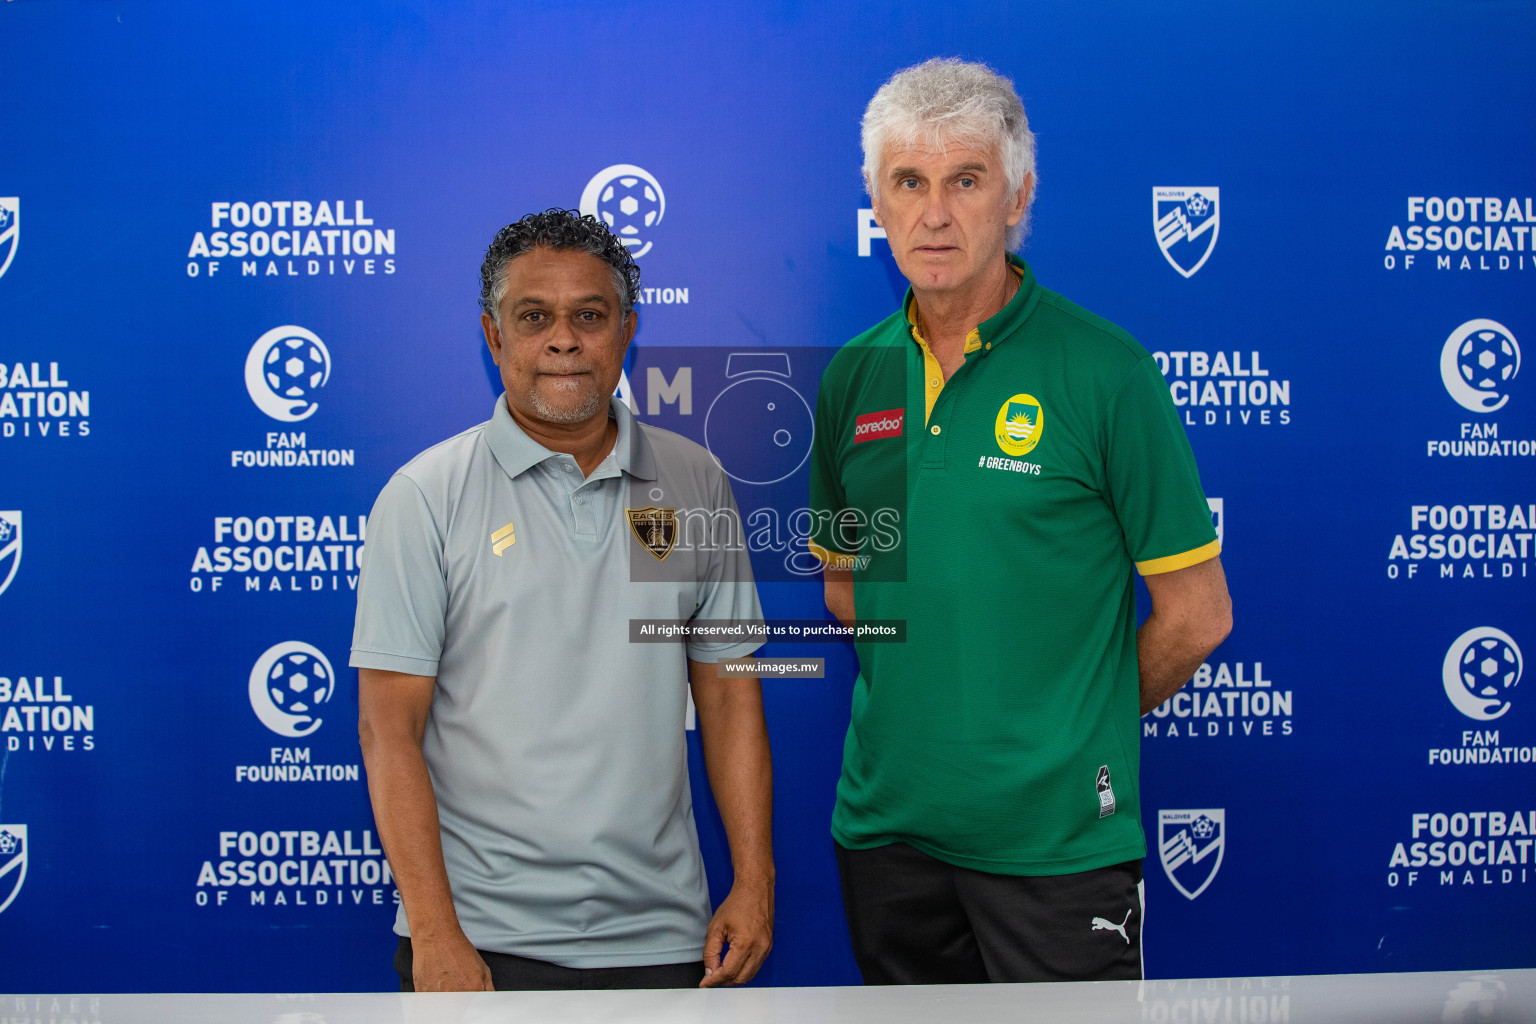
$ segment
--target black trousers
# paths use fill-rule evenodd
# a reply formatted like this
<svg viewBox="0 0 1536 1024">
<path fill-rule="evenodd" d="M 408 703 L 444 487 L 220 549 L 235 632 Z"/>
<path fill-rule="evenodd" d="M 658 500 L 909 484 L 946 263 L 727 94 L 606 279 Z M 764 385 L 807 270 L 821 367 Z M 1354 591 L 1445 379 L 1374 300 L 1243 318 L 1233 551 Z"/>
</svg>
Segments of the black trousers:
<svg viewBox="0 0 1536 1024">
<path fill-rule="evenodd" d="M 650 966 L 577 969 L 513 955 L 476 950 L 490 969 L 494 988 L 498 991 L 541 990 L 691 988 L 697 987 L 705 975 L 702 960 L 685 963 Z M 403 937 L 399 939 L 393 965 L 401 978 L 401 992 L 414 992 L 412 969 L 413 961 L 411 939 Z"/>
<path fill-rule="evenodd" d="M 865 984 L 926 984 L 1141 979 L 1141 862 L 1132 861 L 1096 870 L 1057 876 L 1018 876 L 987 873 L 949 865 L 902 843 L 865 850 L 850 850 L 834 843 L 853 950 Z"/>
</svg>

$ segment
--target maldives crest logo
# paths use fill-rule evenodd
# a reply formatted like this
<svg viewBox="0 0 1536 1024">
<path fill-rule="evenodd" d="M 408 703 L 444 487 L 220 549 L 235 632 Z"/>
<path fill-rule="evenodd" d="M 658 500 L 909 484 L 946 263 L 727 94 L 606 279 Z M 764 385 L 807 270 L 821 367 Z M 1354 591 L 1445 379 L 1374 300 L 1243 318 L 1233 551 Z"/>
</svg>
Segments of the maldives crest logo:
<svg viewBox="0 0 1536 1024">
<path fill-rule="evenodd" d="M 1220 868 L 1224 851 L 1224 809 L 1195 809 L 1191 810 L 1164 810 L 1159 812 L 1158 844 L 1161 863 L 1173 886 L 1190 900 L 1196 899 L 1210 884 Z"/>
<path fill-rule="evenodd" d="M 0 277 L 4 276 L 11 264 L 19 244 L 19 197 L 0 197 Z"/>
<path fill-rule="evenodd" d="M 16 575 L 22 555 L 22 516 L 19 510 L 0 511 L 0 594 L 4 593 Z"/>
<path fill-rule="evenodd" d="M 27 826 L 16 824 L 0 824 L 0 913 L 8 908 L 20 892 L 26 876 L 28 855 L 27 844 Z"/>
<path fill-rule="evenodd" d="M 1205 264 L 1216 244 L 1220 224 L 1219 187 L 1153 187 L 1153 214 L 1155 235 L 1160 249 L 1170 264 L 1185 278 L 1191 277 Z"/>
</svg>

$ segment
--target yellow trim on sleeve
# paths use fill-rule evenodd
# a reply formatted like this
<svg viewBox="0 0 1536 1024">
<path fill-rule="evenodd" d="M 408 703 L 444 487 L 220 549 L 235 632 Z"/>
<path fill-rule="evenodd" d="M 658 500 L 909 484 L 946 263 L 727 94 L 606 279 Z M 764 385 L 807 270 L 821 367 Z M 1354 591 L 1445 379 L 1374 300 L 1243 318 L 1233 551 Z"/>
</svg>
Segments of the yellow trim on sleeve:
<svg viewBox="0 0 1536 1024">
<path fill-rule="evenodd" d="M 1166 573 L 1189 567 L 1217 557 L 1221 549 L 1219 541 L 1213 540 L 1207 544 L 1183 553 L 1137 562 L 1135 567 L 1142 576 Z"/>
<path fill-rule="evenodd" d="M 856 560 L 855 556 L 831 551 L 808 539 L 807 544 L 808 550 L 828 568 L 852 570 L 855 566 Z"/>
</svg>

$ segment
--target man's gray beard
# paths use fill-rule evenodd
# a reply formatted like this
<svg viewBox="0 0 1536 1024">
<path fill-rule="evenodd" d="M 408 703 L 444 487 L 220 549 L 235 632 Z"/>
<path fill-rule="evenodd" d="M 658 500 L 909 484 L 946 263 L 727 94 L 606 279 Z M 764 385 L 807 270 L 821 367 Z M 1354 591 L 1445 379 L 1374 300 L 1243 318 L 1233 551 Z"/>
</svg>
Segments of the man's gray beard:
<svg viewBox="0 0 1536 1024">
<path fill-rule="evenodd" d="M 561 409 L 547 404 L 536 387 L 529 395 L 529 404 L 540 419 L 550 423 L 569 424 L 581 422 L 592 418 L 604 404 L 604 397 L 595 389 L 589 391 L 584 401 L 574 409 L 568 408 Z"/>
</svg>

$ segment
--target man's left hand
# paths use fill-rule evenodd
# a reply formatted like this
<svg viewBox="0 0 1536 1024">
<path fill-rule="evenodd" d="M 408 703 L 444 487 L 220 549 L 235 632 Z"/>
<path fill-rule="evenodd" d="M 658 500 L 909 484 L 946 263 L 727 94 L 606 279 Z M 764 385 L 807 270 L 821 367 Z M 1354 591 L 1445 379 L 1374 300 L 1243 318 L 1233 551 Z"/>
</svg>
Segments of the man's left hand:
<svg viewBox="0 0 1536 1024">
<path fill-rule="evenodd" d="M 703 951 L 706 974 L 699 987 L 733 986 L 747 983 L 755 976 L 772 947 L 774 900 L 772 884 L 753 884 L 738 882 L 714 914 L 709 926 Z M 730 948 L 722 959 L 721 950 L 727 942 Z"/>
</svg>

